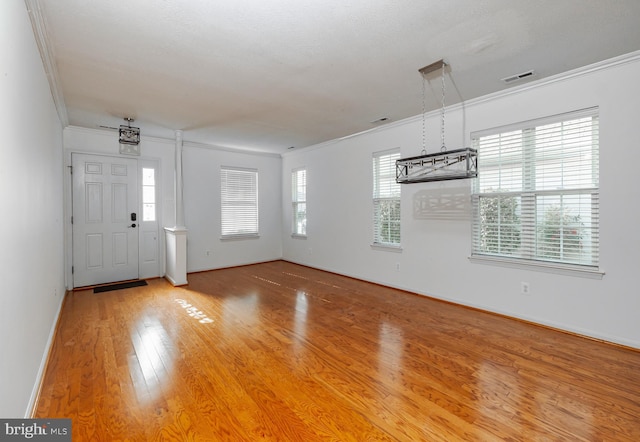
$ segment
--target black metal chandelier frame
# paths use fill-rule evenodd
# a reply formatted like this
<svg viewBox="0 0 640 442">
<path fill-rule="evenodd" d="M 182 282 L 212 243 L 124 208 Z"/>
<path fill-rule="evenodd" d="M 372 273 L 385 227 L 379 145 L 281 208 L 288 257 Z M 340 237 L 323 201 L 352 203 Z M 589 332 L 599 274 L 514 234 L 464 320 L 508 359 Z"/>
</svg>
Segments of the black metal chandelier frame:
<svg viewBox="0 0 640 442">
<path fill-rule="evenodd" d="M 472 178 L 477 176 L 477 150 L 468 147 L 454 150 L 447 150 L 445 146 L 445 69 L 447 65 L 443 59 L 419 69 L 423 80 L 423 105 L 422 122 L 423 144 L 422 155 L 396 160 L 396 183 L 403 184 Z M 425 89 L 426 75 L 441 68 L 442 93 L 441 110 L 441 150 L 437 153 L 427 154 L 425 144 Z"/>
</svg>

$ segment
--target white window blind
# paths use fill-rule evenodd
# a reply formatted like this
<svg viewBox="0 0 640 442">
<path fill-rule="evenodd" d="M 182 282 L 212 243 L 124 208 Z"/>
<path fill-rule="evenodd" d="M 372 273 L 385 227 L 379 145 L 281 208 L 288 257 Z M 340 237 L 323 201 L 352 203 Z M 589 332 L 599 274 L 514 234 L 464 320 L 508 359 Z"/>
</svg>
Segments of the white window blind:
<svg viewBox="0 0 640 442">
<path fill-rule="evenodd" d="M 529 260 L 573 266 L 599 267 L 599 143 L 597 110 L 591 109 L 549 119 L 535 121 L 493 132 L 472 136 L 473 147 L 478 149 L 478 174 L 473 195 L 474 213 L 472 254 Z"/>
<path fill-rule="evenodd" d="M 374 244 L 381 245 L 400 246 L 400 240 L 401 222 L 400 213 L 400 184 L 396 184 L 396 168 L 395 164 L 396 160 L 400 159 L 400 152 L 398 148 L 393 150 L 373 154 L 373 214 Z"/>
<path fill-rule="evenodd" d="M 223 238 L 227 237 L 242 236 L 258 236 L 258 170 L 221 167 L 221 233 Z"/>
<path fill-rule="evenodd" d="M 303 168 L 297 169 L 292 172 L 292 208 L 293 218 L 292 223 L 294 235 L 306 235 L 306 224 L 307 220 L 306 213 L 306 169 Z"/>
</svg>

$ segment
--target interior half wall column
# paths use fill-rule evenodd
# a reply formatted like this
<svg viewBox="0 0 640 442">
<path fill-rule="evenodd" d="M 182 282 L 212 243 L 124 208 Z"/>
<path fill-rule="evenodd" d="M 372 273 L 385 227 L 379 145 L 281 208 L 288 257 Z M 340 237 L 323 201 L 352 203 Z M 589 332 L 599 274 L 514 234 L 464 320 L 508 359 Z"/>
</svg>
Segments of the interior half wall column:
<svg viewBox="0 0 640 442">
<path fill-rule="evenodd" d="M 182 130 L 176 130 L 175 133 L 176 140 L 175 149 L 175 190 L 176 198 L 175 196 L 176 206 L 176 226 L 181 227 L 186 229 L 184 221 L 183 191 L 182 163 L 183 141 L 183 134 Z"/>
<path fill-rule="evenodd" d="M 187 230 L 184 224 L 183 189 L 182 170 L 183 132 L 180 130 L 175 130 L 176 141 L 175 148 L 175 203 L 176 225 L 173 227 L 165 227 L 166 259 L 166 278 L 175 286 L 184 285 L 188 284 L 186 271 L 187 265 Z"/>
</svg>

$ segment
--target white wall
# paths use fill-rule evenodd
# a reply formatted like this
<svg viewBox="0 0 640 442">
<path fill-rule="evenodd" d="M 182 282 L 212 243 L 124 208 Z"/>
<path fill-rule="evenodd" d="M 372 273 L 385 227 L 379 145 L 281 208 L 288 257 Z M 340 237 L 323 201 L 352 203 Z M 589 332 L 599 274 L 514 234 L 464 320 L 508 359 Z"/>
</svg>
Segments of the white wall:
<svg viewBox="0 0 640 442">
<path fill-rule="evenodd" d="M 0 267 L 2 271 L 0 299 L 0 417 L 23 417 L 29 412 L 64 293 L 63 242 L 62 128 L 52 98 L 24 2 L 13 0 L 0 2 L 0 117 L 2 160 L 0 164 L 0 192 L 3 210 L 0 225 L 3 240 L 0 250 Z"/>
<path fill-rule="evenodd" d="M 163 226 L 175 226 L 174 178 L 175 158 L 175 140 L 147 137 L 142 132 L 140 146 L 141 156 L 128 156 L 131 158 L 157 160 L 160 164 L 160 174 L 161 210 L 160 219 Z M 71 152 L 77 152 L 102 155 L 119 156 L 118 132 L 114 130 L 90 129 L 70 126 L 64 129 L 65 164 L 70 166 Z"/>
<path fill-rule="evenodd" d="M 469 144 L 469 132 L 593 106 L 600 107 L 601 175 L 601 267 L 607 274 L 600 280 L 470 263 L 470 215 L 461 213 L 442 219 L 432 213 L 413 212 L 413 204 L 421 198 L 433 198 L 444 193 L 469 201 L 469 182 L 454 182 L 403 186 L 402 253 L 372 250 L 371 153 L 400 146 L 403 156 L 417 155 L 421 148 L 421 120 L 414 118 L 361 135 L 286 154 L 283 159 L 186 144 L 183 157 L 185 220 L 189 233 L 188 271 L 211 269 L 281 258 L 533 321 L 640 348 L 640 299 L 634 277 L 640 266 L 640 237 L 635 229 L 640 210 L 633 174 L 640 162 L 636 131 L 640 117 L 640 62 L 637 56 L 623 63 L 467 104 L 447 113 L 447 144 L 452 148 Z M 117 155 L 116 133 L 67 127 L 63 135 L 23 1 L 0 1 L 0 123 L 3 135 L 0 189 L 5 215 L 0 220 L 4 241 L 0 254 L 3 287 L 0 297 L 0 417 L 23 417 L 31 407 L 66 285 L 70 283 L 70 202 L 70 178 L 65 166 L 70 164 L 71 151 Z M 239 241 L 220 241 L 219 170 L 222 165 L 259 169 L 260 239 Z M 174 141 L 147 138 L 142 135 L 143 158 L 158 159 L 161 169 L 161 226 L 174 226 Z M 301 165 L 308 168 L 308 240 L 291 238 L 290 172 Z M 428 146 L 439 146 L 438 115 L 428 117 Z M 531 296 L 520 296 L 520 281 L 530 282 Z"/>
<path fill-rule="evenodd" d="M 185 223 L 188 231 L 187 242 L 187 271 L 192 272 L 279 259 L 282 255 L 281 230 L 281 160 L 279 156 L 249 153 L 222 149 L 214 146 L 184 142 L 183 153 L 183 201 L 185 212 Z M 260 239 L 225 241 L 220 241 L 220 169 L 221 165 L 259 169 L 259 209 Z M 160 228 L 175 226 L 175 140 L 145 137 L 141 134 L 141 158 L 158 160 L 160 167 L 160 196 L 161 209 Z M 71 164 L 71 152 L 79 152 L 118 156 L 117 131 L 97 130 L 67 126 L 64 131 L 65 164 Z M 65 174 L 67 209 L 70 217 L 71 177 Z M 71 263 L 71 226 L 67 225 L 67 262 Z M 164 263 L 164 235 L 161 231 L 160 237 L 161 262 Z M 67 265 L 67 280 L 71 281 L 70 264 Z M 188 138 L 188 132 L 184 132 L 184 138 Z"/>
<path fill-rule="evenodd" d="M 140 164 L 144 165 L 143 161 L 156 161 L 160 169 L 157 181 L 159 200 L 159 227 L 158 244 L 160 269 L 156 274 L 140 274 L 144 278 L 164 275 L 165 258 L 164 253 L 164 233 L 161 228 L 175 226 L 175 140 L 146 137 L 141 133 L 140 150 L 142 154 L 138 157 L 130 157 L 140 159 Z M 90 129 L 69 126 L 63 130 L 65 154 L 64 159 L 66 167 L 71 165 L 71 157 L 74 152 L 113 156 L 119 156 L 118 131 Z M 72 259 L 72 226 L 67 222 L 66 227 L 66 277 L 68 287 L 72 287 L 71 263 Z M 71 215 L 71 175 L 65 167 L 65 211 L 68 220 Z"/>
<path fill-rule="evenodd" d="M 640 104 L 640 55 L 633 54 L 606 66 L 583 70 L 474 101 L 450 110 L 446 114 L 447 146 L 451 149 L 470 145 L 471 132 L 599 105 L 600 123 L 601 269 L 607 273 L 601 280 L 518 268 L 509 268 L 470 262 L 471 232 L 469 205 L 470 181 L 412 184 L 402 186 L 402 253 L 372 250 L 372 171 L 371 160 L 373 152 L 400 147 L 403 157 L 419 155 L 422 148 L 422 119 L 413 118 L 352 137 L 286 154 L 283 160 L 283 255 L 285 259 L 319 268 L 525 319 L 613 342 L 640 348 L 640 293 L 635 277 L 640 268 L 640 236 L 637 229 L 640 208 L 635 177 L 640 159 L 637 138 Z M 291 169 L 307 166 L 307 240 L 291 238 Z M 468 210 L 444 215 L 441 211 L 414 212 L 414 204 L 424 199 L 435 201 L 442 195 L 456 196 Z M 431 153 L 440 149 L 439 113 L 427 115 L 427 148 Z M 520 295 L 521 281 L 530 283 L 531 296 Z"/>
<path fill-rule="evenodd" d="M 274 260 L 282 258 L 281 179 L 281 160 L 279 156 L 236 152 L 208 146 L 185 143 L 183 158 L 183 170 L 185 221 L 188 230 L 187 249 L 187 271 L 192 272 Z M 259 238 L 253 239 L 221 240 L 220 193 L 220 166 L 258 169 Z"/>
</svg>

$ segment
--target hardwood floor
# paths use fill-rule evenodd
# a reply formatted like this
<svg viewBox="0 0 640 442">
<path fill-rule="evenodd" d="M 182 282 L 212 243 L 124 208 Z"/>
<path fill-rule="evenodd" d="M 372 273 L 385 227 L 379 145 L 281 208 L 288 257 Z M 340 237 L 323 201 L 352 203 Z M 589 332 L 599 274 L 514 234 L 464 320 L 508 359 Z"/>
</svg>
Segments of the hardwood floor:
<svg viewBox="0 0 640 442">
<path fill-rule="evenodd" d="M 189 275 L 189 287 L 175 288 L 158 278 L 145 287 L 95 294 L 90 290 L 71 292 L 66 299 L 34 417 L 72 417 L 74 441 L 158 440 L 271 441 L 475 441 L 559 441 L 640 441 L 640 353 L 297 265 L 280 261 Z"/>
</svg>

